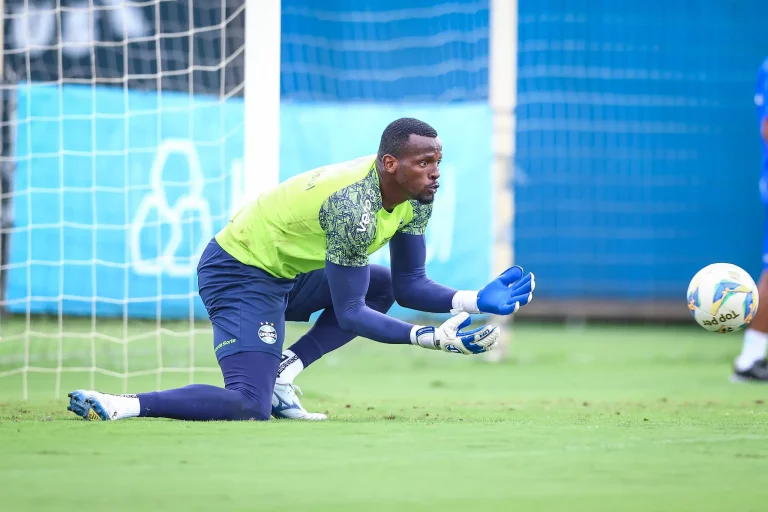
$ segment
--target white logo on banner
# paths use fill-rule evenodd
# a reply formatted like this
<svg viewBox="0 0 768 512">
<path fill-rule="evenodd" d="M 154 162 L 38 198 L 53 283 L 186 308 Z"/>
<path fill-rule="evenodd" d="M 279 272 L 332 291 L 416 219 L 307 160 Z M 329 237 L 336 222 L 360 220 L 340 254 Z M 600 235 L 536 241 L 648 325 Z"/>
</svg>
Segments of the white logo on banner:
<svg viewBox="0 0 768 512">
<path fill-rule="evenodd" d="M 112 40 L 122 40 L 150 35 L 150 24 L 145 18 L 140 7 L 128 5 L 122 0 L 97 0 L 95 9 L 88 0 L 73 1 L 63 2 L 62 10 L 57 9 L 56 2 L 31 2 L 11 7 L 10 19 L 9 42 L 13 48 L 29 52 L 32 58 L 51 48 L 56 37 L 59 12 L 61 19 L 61 46 L 63 53 L 69 57 L 78 58 L 88 55 L 92 50 L 95 41 Z M 101 15 L 105 17 L 110 31 L 109 38 L 102 37 L 100 19 Z"/>
<path fill-rule="evenodd" d="M 155 275 L 166 274 L 176 277 L 189 276 L 196 271 L 197 259 L 213 236 L 212 220 L 209 205 L 203 195 L 204 189 L 204 178 L 196 148 L 190 140 L 167 139 L 159 147 L 150 174 L 151 193 L 143 198 L 133 219 L 129 230 L 131 265 L 133 270 L 139 275 Z M 168 204 L 162 179 L 163 170 L 169 157 L 175 154 L 184 155 L 188 161 L 189 171 L 189 192 L 178 199 L 173 206 Z M 156 212 L 159 224 L 170 226 L 171 232 L 165 247 L 159 248 L 160 254 L 156 259 L 146 259 L 142 258 L 141 231 L 146 227 L 148 217 L 152 212 Z M 177 257 L 176 253 L 182 244 L 183 236 L 182 216 L 186 212 L 194 212 L 202 230 L 196 246 L 189 257 Z"/>
</svg>

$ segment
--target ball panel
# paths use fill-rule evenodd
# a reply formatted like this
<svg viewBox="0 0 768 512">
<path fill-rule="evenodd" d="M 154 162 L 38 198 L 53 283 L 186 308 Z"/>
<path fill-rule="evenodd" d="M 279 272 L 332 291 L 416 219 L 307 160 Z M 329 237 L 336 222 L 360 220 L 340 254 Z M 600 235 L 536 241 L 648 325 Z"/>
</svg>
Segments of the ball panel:
<svg viewBox="0 0 768 512">
<path fill-rule="evenodd" d="M 757 299 L 758 293 L 751 291 L 746 295 L 744 302 L 744 319 L 745 325 L 751 322 L 755 315 L 757 310 L 758 301 Z"/>
<path fill-rule="evenodd" d="M 692 290 L 689 286 L 688 297 L 688 308 L 690 313 L 695 319 L 695 314 L 696 310 L 700 307 L 699 292 L 698 287 L 694 287 Z"/>
</svg>

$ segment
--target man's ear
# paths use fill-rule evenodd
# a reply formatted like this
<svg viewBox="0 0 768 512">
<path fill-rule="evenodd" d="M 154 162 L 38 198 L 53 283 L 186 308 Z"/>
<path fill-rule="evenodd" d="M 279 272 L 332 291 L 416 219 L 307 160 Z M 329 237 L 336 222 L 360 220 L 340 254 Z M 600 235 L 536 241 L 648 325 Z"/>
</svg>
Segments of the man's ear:
<svg viewBox="0 0 768 512">
<path fill-rule="evenodd" d="M 381 159 L 384 172 L 391 174 L 395 173 L 399 165 L 398 159 L 391 155 L 386 154 Z"/>
</svg>

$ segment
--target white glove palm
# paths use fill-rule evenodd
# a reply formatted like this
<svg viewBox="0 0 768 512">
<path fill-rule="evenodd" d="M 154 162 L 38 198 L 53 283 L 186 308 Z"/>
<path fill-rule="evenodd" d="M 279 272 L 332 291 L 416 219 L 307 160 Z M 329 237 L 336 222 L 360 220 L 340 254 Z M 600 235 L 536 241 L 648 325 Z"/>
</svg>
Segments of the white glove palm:
<svg viewBox="0 0 768 512">
<path fill-rule="evenodd" d="M 470 314 L 463 312 L 450 318 L 437 328 L 430 326 L 414 326 L 411 332 L 411 343 L 426 348 L 467 355 L 488 352 L 496 346 L 500 332 L 498 327 L 487 325 L 463 333 L 461 329 L 469 326 L 471 322 Z"/>
</svg>

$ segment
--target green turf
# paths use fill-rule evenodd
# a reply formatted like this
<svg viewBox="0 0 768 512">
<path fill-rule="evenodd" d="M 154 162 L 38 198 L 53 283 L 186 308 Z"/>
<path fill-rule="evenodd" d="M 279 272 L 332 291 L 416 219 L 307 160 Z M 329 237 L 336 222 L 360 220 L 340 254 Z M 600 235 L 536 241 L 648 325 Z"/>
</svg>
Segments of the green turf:
<svg viewBox="0 0 768 512">
<path fill-rule="evenodd" d="M 327 411 L 332 419 L 325 423 L 278 422 L 256 423 L 186 423 L 163 420 L 129 420 L 111 423 L 86 423 L 65 412 L 67 390 L 94 382 L 106 391 L 138 391 L 184 384 L 191 381 L 221 383 L 219 375 L 205 372 L 138 376 L 127 380 L 93 373 L 31 373 L 26 376 L 29 401 L 21 402 L 24 374 L 0 377 L 0 496 L 6 510 L 249 510 L 481 510 L 764 511 L 768 503 L 768 386 L 730 384 L 727 379 L 731 360 L 740 348 L 740 335 L 712 335 L 697 328 L 593 327 L 570 329 L 562 326 L 518 325 L 509 361 L 492 366 L 478 359 L 359 340 L 319 361 L 296 382 L 305 390 L 304 403 L 311 410 Z M 193 356 L 196 367 L 215 365 L 205 324 L 191 337 L 188 324 L 170 324 L 157 331 L 154 323 L 132 322 L 127 345 L 105 340 L 124 336 L 121 321 L 57 320 L 35 319 L 30 325 L 36 333 L 25 338 L 26 322 L 16 317 L 0 325 L 0 373 L 23 365 L 25 341 L 29 339 L 29 365 L 56 369 L 60 354 L 63 367 L 96 365 L 118 373 L 151 370 L 162 357 L 163 366 L 185 368 Z M 91 345 L 88 333 L 106 335 Z M 294 338 L 302 326 L 291 329 Z"/>
</svg>

